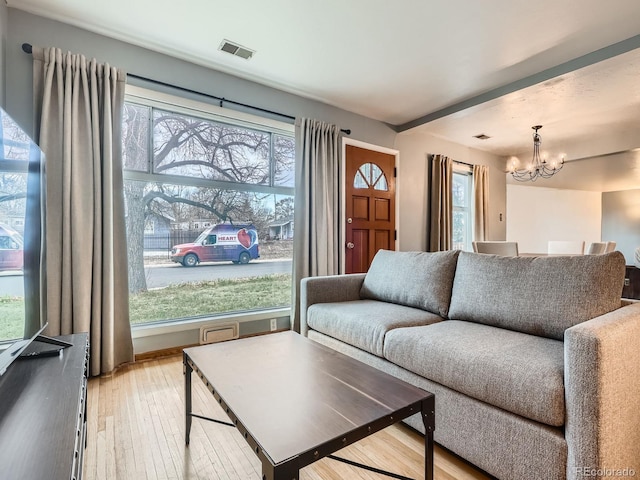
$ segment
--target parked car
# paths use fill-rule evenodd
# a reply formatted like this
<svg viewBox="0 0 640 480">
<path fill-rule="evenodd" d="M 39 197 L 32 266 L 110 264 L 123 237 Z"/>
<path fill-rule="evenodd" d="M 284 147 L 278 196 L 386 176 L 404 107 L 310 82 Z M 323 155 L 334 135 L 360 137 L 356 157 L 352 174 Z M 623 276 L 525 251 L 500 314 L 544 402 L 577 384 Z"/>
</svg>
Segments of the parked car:
<svg viewBox="0 0 640 480">
<path fill-rule="evenodd" d="M 22 236 L 14 229 L 4 224 L 0 224 L 0 271 L 7 270 L 21 270 L 23 267 L 24 253 L 23 249 L 24 243 Z"/>
<path fill-rule="evenodd" d="M 260 257 L 257 230 L 252 224 L 236 224 L 222 223 L 210 227 L 203 231 L 193 243 L 175 245 L 171 251 L 171 260 L 186 267 L 192 267 L 201 262 L 218 261 L 231 261 L 235 264 L 245 264 L 252 260 Z"/>
</svg>

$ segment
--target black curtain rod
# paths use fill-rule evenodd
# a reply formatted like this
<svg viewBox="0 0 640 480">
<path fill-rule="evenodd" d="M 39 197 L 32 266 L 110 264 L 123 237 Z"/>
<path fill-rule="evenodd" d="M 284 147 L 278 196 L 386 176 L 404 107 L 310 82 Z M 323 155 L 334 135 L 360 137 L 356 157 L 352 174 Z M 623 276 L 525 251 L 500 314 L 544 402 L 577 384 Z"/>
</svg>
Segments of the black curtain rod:
<svg viewBox="0 0 640 480">
<path fill-rule="evenodd" d="M 271 115 L 273 115 L 285 118 L 291 121 L 295 121 L 295 117 L 290 115 L 243 103 L 190 89 L 183 87 L 152 79 L 131 73 L 127 73 L 127 76 L 146 82 L 153 83 L 162 86 L 201 96 L 215 100 L 219 102 L 219 106 L 222 107 L 224 102 L 234 105 L 250 109 Z M 32 45 L 27 43 L 22 43 L 22 49 L 25 53 L 32 54 Z M 341 129 L 341 132 L 347 135 L 351 134 L 351 129 Z"/>
<path fill-rule="evenodd" d="M 456 160 L 451 160 L 455 163 L 461 164 L 472 168 L 475 166 L 472 164 Z"/>
</svg>

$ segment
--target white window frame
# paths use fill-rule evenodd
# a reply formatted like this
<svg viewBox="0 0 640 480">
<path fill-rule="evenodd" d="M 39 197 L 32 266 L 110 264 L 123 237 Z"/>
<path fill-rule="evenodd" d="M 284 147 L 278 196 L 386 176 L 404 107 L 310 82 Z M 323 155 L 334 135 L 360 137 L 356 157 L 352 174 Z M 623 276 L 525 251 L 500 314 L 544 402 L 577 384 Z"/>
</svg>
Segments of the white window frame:
<svg viewBox="0 0 640 480">
<path fill-rule="evenodd" d="M 469 251 L 473 250 L 472 246 L 474 231 L 473 227 L 474 223 L 474 208 L 473 185 L 473 172 L 471 167 L 461 164 L 455 164 L 454 162 L 453 175 L 463 176 L 466 177 L 467 191 L 466 199 L 467 197 L 470 205 L 466 206 L 458 206 L 452 205 L 452 209 L 453 213 L 460 212 L 464 212 L 467 219 L 467 226 L 465 236 L 468 239 L 463 248 L 463 250 Z M 455 220 L 455 215 L 452 216 Z"/>
<path fill-rule="evenodd" d="M 168 110 L 176 113 L 198 117 L 209 120 L 290 137 L 295 133 L 295 125 L 226 108 L 166 93 L 127 84 L 125 92 L 125 102 Z M 275 308 L 249 312 L 229 312 L 225 314 L 215 314 L 210 317 L 204 316 L 131 325 L 135 352 L 166 348 L 185 344 L 185 334 L 193 335 L 192 331 L 197 331 L 201 326 L 226 322 L 230 320 L 241 323 L 290 316 L 291 307 L 273 307 Z M 187 178 L 175 175 L 159 174 L 124 169 L 124 180 L 153 182 L 161 179 L 164 183 L 198 185 L 198 178 Z M 257 192 L 267 191 L 279 195 L 293 195 L 294 188 L 248 184 L 234 184 L 233 189 Z M 220 182 L 222 188 L 229 188 L 228 182 Z M 215 187 L 215 181 L 208 181 L 206 186 Z M 143 345 L 140 349 L 136 345 L 143 341 Z M 164 337 L 168 334 L 176 340 Z"/>
<path fill-rule="evenodd" d="M 216 122 L 224 123 L 234 126 L 243 127 L 286 136 L 292 136 L 296 130 L 294 125 L 220 107 L 206 103 L 134 86 L 126 85 L 125 101 L 145 106 L 162 109 L 181 114 L 197 117 Z M 194 177 L 186 177 L 168 174 L 158 174 L 124 169 L 126 180 L 154 182 L 161 176 L 163 182 L 179 185 L 197 185 L 201 184 L 215 188 L 229 188 L 228 182 L 218 182 L 211 180 L 201 181 Z M 293 187 L 282 187 L 252 184 L 235 184 L 234 188 L 243 191 L 264 192 L 285 195 L 293 195 Z"/>
</svg>

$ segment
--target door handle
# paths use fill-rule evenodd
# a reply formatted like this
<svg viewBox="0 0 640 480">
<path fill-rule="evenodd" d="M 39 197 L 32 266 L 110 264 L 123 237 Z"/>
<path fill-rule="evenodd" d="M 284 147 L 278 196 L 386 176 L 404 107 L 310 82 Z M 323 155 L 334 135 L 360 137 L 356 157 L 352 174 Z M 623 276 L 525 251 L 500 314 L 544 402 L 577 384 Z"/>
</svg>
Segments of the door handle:
<svg viewBox="0 0 640 480">
<path fill-rule="evenodd" d="M 347 245 L 346 245 L 348 249 L 353 249 L 355 246 L 353 242 L 348 242 Z"/>
</svg>

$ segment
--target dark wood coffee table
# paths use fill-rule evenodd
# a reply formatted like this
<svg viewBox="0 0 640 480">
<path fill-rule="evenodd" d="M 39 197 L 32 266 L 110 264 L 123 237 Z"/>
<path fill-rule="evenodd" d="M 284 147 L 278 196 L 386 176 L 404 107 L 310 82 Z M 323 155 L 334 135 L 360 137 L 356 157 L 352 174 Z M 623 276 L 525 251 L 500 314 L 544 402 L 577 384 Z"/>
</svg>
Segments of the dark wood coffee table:
<svg viewBox="0 0 640 480">
<path fill-rule="evenodd" d="M 185 349 L 183 355 L 185 379 L 186 442 L 189 445 L 192 417 L 235 425 L 262 462 L 263 480 L 298 480 L 300 469 L 326 456 L 352 464 L 356 464 L 331 455 L 341 449 L 414 414 L 421 413 L 425 428 L 425 479 L 433 480 L 434 395 L 293 332 L 284 332 Z M 230 418 L 230 422 L 215 420 L 192 413 L 191 388 L 192 370 L 197 373 Z M 360 467 L 399 478 L 405 477 L 358 464 Z"/>
</svg>

